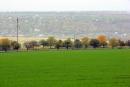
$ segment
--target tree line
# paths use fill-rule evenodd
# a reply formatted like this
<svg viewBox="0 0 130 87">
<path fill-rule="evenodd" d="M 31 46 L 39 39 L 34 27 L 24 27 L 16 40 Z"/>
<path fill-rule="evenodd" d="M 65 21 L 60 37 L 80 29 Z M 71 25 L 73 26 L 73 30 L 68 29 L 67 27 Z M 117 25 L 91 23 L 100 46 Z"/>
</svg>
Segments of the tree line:
<svg viewBox="0 0 130 87">
<path fill-rule="evenodd" d="M 70 38 L 69 38 L 65 40 L 58 40 L 54 37 L 48 37 L 48 39 L 44 40 L 46 39 L 43 39 L 39 41 L 31 40 L 33 41 L 27 41 L 22 44 L 21 44 L 16 41 L 8 40 L 10 39 L 6 38 L 0 39 L 0 49 L 1 51 L 5 51 L 5 52 L 9 50 L 17 50 L 17 51 L 23 48 L 20 46 L 23 45 L 26 50 L 34 50 L 35 48 L 40 49 L 45 49 L 43 48 L 52 49 L 58 49 L 56 50 L 63 49 L 68 49 L 66 50 L 73 49 L 80 49 L 95 48 L 119 48 L 130 47 L 130 40 L 124 41 L 116 38 L 112 38 L 108 39 L 105 35 L 100 35 L 98 36 L 96 37 L 98 38 L 92 38 L 84 37 L 80 39 L 71 40 Z"/>
</svg>

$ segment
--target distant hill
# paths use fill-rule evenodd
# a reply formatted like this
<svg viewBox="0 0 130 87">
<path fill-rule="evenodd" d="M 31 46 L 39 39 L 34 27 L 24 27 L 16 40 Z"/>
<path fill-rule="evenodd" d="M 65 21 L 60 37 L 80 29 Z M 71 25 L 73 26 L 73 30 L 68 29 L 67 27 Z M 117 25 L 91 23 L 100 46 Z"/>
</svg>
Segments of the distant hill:
<svg viewBox="0 0 130 87">
<path fill-rule="evenodd" d="M 42 37 L 55 36 L 61 38 L 69 37 L 73 37 L 75 33 L 76 38 L 77 37 L 81 37 L 84 36 L 95 37 L 95 36 L 100 34 L 104 34 L 110 37 L 113 37 L 128 38 L 126 39 L 130 38 L 130 13 L 128 12 L 93 12 L 89 11 L 91 12 L 0 12 L 0 36 L 15 36 L 16 34 L 16 19 L 18 16 L 19 20 L 19 35 L 21 36 L 25 36 Z"/>
</svg>

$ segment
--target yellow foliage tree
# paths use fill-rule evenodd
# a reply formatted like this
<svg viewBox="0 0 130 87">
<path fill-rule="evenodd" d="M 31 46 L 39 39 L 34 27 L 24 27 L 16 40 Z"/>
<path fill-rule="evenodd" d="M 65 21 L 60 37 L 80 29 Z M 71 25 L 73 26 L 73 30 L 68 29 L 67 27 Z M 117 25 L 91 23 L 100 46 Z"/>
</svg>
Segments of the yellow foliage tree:
<svg viewBox="0 0 130 87">
<path fill-rule="evenodd" d="M 89 43 L 89 38 L 87 37 L 83 37 L 81 40 L 82 45 L 86 48 L 88 47 Z"/>
<path fill-rule="evenodd" d="M 107 37 L 104 35 L 99 35 L 97 38 L 97 40 L 99 40 L 101 46 L 103 47 L 107 45 Z"/>
<path fill-rule="evenodd" d="M 0 45 L 3 46 L 7 46 L 8 44 L 8 47 L 11 43 L 11 41 L 7 38 L 4 38 L 0 39 Z"/>
<path fill-rule="evenodd" d="M 115 38 L 111 38 L 109 41 L 109 45 L 113 48 L 119 45 L 119 40 Z"/>
<path fill-rule="evenodd" d="M 11 42 L 8 38 L 4 38 L 0 39 L 0 48 L 5 51 L 6 51 L 10 48 Z"/>
</svg>

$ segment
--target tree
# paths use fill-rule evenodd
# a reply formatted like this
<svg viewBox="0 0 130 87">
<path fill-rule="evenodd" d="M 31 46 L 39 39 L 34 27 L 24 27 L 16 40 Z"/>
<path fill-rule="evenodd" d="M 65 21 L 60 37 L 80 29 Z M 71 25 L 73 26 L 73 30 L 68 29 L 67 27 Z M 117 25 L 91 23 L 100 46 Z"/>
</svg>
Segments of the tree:
<svg viewBox="0 0 130 87">
<path fill-rule="evenodd" d="M 125 46 L 125 42 L 120 40 L 119 41 L 119 45 L 121 49 L 123 46 Z"/>
<path fill-rule="evenodd" d="M 116 38 L 112 38 L 109 40 L 109 44 L 112 48 L 113 50 L 113 48 L 118 46 L 119 44 L 119 40 L 116 39 Z"/>
<path fill-rule="evenodd" d="M 2 38 L 4 39 L 0 39 L 0 46 L 2 50 L 6 52 L 9 48 L 10 50 L 11 41 L 7 38 Z"/>
<path fill-rule="evenodd" d="M 82 45 L 86 48 L 89 46 L 89 38 L 87 37 L 83 37 L 81 40 Z"/>
<path fill-rule="evenodd" d="M 48 45 L 47 41 L 43 39 L 44 40 L 41 40 L 39 41 L 40 45 L 44 46 L 43 47 L 43 49 L 45 45 L 46 47 Z"/>
<path fill-rule="evenodd" d="M 70 38 L 69 37 L 66 41 L 65 39 L 63 46 L 66 47 L 67 51 L 69 48 L 70 47 L 72 47 L 72 42 Z"/>
<path fill-rule="evenodd" d="M 22 46 L 18 43 L 16 42 L 18 41 L 12 41 L 11 44 L 11 48 L 12 46 L 13 50 L 17 50 Z"/>
<path fill-rule="evenodd" d="M 81 48 L 82 46 L 81 41 L 78 39 L 77 38 L 74 42 L 74 47 L 77 48 Z"/>
<path fill-rule="evenodd" d="M 107 44 L 107 39 L 105 35 L 99 35 L 97 38 L 97 39 L 100 43 L 100 46 L 104 48 Z"/>
<path fill-rule="evenodd" d="M 47 41 L 49 46 L 50 46 L 51 49 L 53 45 L 54 46 L 55 46 L 56 40 L 54 37 L 48 37 Z"/>
<path fill-rule="evenodd" d="M 37 41 L 33 40 L 34 41 L 30 41 L 30 44 L 32 45 L 33 51 L 35 47 L 39 47 L 39 43 Z"/>
<path fill-rule="evenodd" d="M 55 47 L 58 49 L 61 49 L 59 48 L 63 46 L 63 41 L 62 40 L 58 40 L 56 43 Z"/>
<path fill-rule="evenodd" d="M 128 40 L 127 42 L 126 40 L 126 44 L 130 49 L 130 40 Z"/>
<path fill-rule="evenodd" d="M 97 39 L 91 39 L 90 44 L 93 48 L 95 48 L 99 47 L 100 43 Z"/>
<path fill-rule="evenodd" d="M 28 41 L 24 43 L 24 45 L 27 50 L 27 51 L 31 48 L 33 48 L 32 44 Z"/>
</svg>

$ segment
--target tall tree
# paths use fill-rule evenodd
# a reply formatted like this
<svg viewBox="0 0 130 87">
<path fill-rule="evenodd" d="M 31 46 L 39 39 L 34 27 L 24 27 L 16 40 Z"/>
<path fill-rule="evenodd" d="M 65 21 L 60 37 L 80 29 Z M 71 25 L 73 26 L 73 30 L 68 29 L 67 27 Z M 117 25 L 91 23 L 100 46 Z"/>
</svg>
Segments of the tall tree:
<svg viewBox="0 0 130 87">
<path fill-rule="evenodd" d="M 91 39 L 90 43 L 91 47 L 92 45 L 94 49 L 95 48 L 99 47 L 100 43 L 97 39 Z"/>
<path fill-rule="evenodd" d="M 24 43 L 24 47 L 25 46 L 27 50 L 32 49 L 34 50 L 34 47 L 38 47 L 39 45 L 39 43 L 38 42 L 33 40 L 34 41 L 28 41 Z"/>
<path fill-rule="evenodd" d="M 32 44 L 33 49 L 35 48 L 33 47 L 38 47 L 39 45 L 39 43 L 37 41 L 33 40 L 34 41 L 30 41 L 31 46 Z"/>
<path fill-rule="evenodd" d="M 81 40 L 82 45 L 86 48 L 89 46 L 89 38 L 87 37 L 83 37 Z"/>
<path fill-rule="evenodd" d="M 77 38 L 74 42 L 74 47 L 77 48 L 81 48 L 82 46 L 81 41 L 78 39 Z"/>
<path fill-rule="evenodd" d="M 119 44 L 120 48 L 124 48 L 122 47 L 126 45 L 124 41 L 120 40 L 119 39 Z"/>
<path fill-rule="evenodd" d="M 43 47 L 43 49 L 45 45 L 46 47 L 48 44 L 46 40 L 43 39 L 39 41 L 40 45 L 44 46 Z"/>
<path fill-rule="evenodd" d="M 27 50 L 27 51 L 31 48 L 33 47 L 31 43 L 28 41 L 24 43 L 24 45 Z"/>
<path fill-rule="evenodd" d="M 70 47 L 72 47 L 72 43 L 73 44 L 70 38 L 69 37 L 66 41 L 65 39 L 63 46 L 66 47 L 67 51 L 69 48 Z"/>
<path fill-rule="evenodd" d="M 97 37 L 97 41 L 98 39 L 100 43 L 100 46 L 104 48 L 107 44 L 107 37 L 104 35 L 100 35 Z"/>
<path fill-rule="evenodd" d="M 50 46 L 51 49 L 53 45 L 54 46 L 55 46 L 56 40 L 54 37 L 48 37 L 47 41 L 49 46 Z"/>
<path fill-rule="evenodd" d="M 119 40 L 118 40 L 115 38 L 111 38 L 109 41 L 109 45 L 113 48 L 118 46 L 119 44 Z"/>
<path fill-rule="evenodd" d="M 63 41 L 62 40 L 58 40 L 56 43 L 55 47 L 58 49 L 61 49 L 59 48 L 63 46 Z"/>
<path fill-rule="evenodd" d="M 11 43 L 11 47 L 15 50 L 19 50 L 20 46 L 21 47 L 20 43 L 17 43 L 17 41 L 12 41 Z"/>
<path fill-rule="evenodd" d="M 4 39 L 0 39 L 0 46 L 2 49 L 2 50 L 6 52 L 9 48 L 10 50 L 11 41 L 7 38 L 2 38 Z"/>
<path fill-rule="evenodd" d="M 126 40 L 126 44 L 130 49 L 130 40 L 128 40 L 127 42 Z"/>
</svg>

